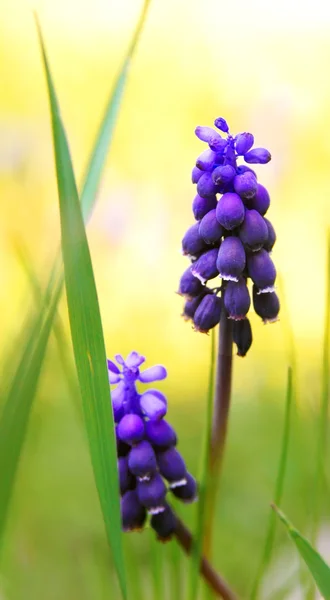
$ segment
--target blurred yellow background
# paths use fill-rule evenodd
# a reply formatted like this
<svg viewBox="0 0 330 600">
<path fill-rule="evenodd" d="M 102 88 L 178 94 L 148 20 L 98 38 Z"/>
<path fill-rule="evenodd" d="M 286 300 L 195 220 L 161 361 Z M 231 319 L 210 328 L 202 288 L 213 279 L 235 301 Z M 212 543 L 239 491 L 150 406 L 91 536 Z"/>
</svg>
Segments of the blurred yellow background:
<svg viewBox="0 0 330 600">
<path fill-rule="evenodd" d="M 330 51 L 330 7 L 327 2 L 282 0 L 275 3 L 208 0 L 202 2 L 153 0 L 130 76 L 96 208 L 88 229 L 109 355 L 134 349 L 146 354 L 149 362 L 164 362 L 168 368 L 167 392 L 185 390 L 184 398 L 189 398 L 189 390 L 204 390 L 210 338 L 195 333 L 180 317 L 182 301 L 175 293 L 187 260 L 180 255 L 180 239 L 193 220 L 191 210 L 194 189 L 190 180 L 191 169 L 203 145 L 193 136 L 196 124 L 211 125 L 216 116 L 225 116 L 233 132 L 252 131 L 257 145 L 271 149 L 272 163 L 257 168 L 259 180 L 268 187 L 273 201 L 268 215 L 279 234 L 273 255 L 285 290 L 287 310 L 282 310 L 280 323 L 266 327 L 253 317 L 254 343 L 247 357 L 235 363 L 235 391 L 241 399 L 248 384 L 250 398 L 269 381 L 281 390 L 285 380 L 288 357 L 288 316 L 294 333 L 301 384 L 301 399 L 314 405 L 319 377 L 324 309 L 326 228 L 330 221 L 330 81 L 328 70 Z M 45 281 L 59 241 L 59 218 L 47 97 L 32 10 L 37 9 L 41 21 L 79 182 L 110 90 L 142 5 L 135 0 L 46 0 L 33 3 L 28 0 L 0 0 L 0 193 L 1 203 L 0 238 L 0 324 L 4 346 L 17 334 L 30 301 L 29 287 L 14 250 L 18 239 L 27 247 L 41 280 Z"/>
</svg>

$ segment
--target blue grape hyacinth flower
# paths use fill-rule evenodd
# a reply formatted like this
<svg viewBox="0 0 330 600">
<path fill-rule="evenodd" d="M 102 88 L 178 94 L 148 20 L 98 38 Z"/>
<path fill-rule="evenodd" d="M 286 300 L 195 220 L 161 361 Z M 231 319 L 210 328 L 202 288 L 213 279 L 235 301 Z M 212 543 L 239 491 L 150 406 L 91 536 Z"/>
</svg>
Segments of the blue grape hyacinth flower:
<svg viewBox="0 0 330 600">
<path fill-rule="evenodd" d="M 192 171 L 192 182 L 197 186 L 197 193 L 192 203 L 192 210 L 196 222 L 187 231 L 182 240 L 182 252 L 191 260 L 191 265 L 184 273 L 180 281 L 178 293 L 185 298 L 183 315 L 186 320 L 191 320 L 196 331 L 206 333 L 220 322 L 222 307 L 218 294 L 223 291 L 223 302 L 228 318 L 234 321 L 234 339 L 239 356 L 245 356 L 252 343 L 252 329 L 247 317 L 251 302 L 248 284 L 251 278 L 253 286 L 252 298 L 254 310 L 264 323 L 277 321 L 280 305 L 275 290 L 276 269 L 270 255 L 276 240 L 275 229 L 265 215 L 270 207 L 270 197 L 266 188 L 258 182 L 256 172 L 248 165 L 265 164 L 272 160 L 269 151 L 264 148 L 254 148 L 254 136 L 246 131 L 233 136 L 225 119 L 219 116 L 214 123 L 216 129 L 199 125 L 194 132 L 200 140 L 208 144 L 208 148 L 200 154 Z M 217 277 L 222 279 L 221 285 L 212 288 L 206 284 Z"/>
<path fill-rule="evenodd" d="M 148 513 L 151 517 L 150 524 L 160 540 L 169 540 L 175 530 L 176 522 L 175 516 L 166 499 L 169 491 L 184 502 L 193 502 L 197 495 L 197 485 L 195 480 L 187 470 L 184 460 L 176 448 L 177 438 L 175 430 L 164 418 L 167 412 L 167 399 L 159 390 L 152 388 L 140 393 L 137 388 L 137 383 L 148 384 L 165 379 L 167 375 L 165 367 L 159 364 L 141 371 L 140 367 L 145 362 L 145 358 L 133 350 L 125 360 L 121 355 L 115 355 L 115 361 L 108 360 L 109 381 L 112 389 L 112 403 L 116 430 L 119 482 L 120 486 L 122 525 L 124 531 L 142 529 L 145 524 Z"/>
</svg>

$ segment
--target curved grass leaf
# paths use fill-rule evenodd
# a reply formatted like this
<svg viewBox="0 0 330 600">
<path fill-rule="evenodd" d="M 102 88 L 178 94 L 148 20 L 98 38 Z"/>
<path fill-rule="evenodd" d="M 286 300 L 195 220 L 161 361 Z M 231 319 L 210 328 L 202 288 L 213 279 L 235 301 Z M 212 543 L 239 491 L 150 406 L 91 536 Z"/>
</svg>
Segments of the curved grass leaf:
<svg viewBox="0 0 330 600">
<path fill-rule="evenodd" d="M 72 341 L 80 389 L 92 463 L 106 530 L 123 596 L 126 598 L 126 584 L 121 535 L 121 525 L 116 446 L 104 341 L 97 294 L 89 249 L 69 150 L 49 67 L 40 27 L 36 19 L 48 89 L 51 115 L 61 222 L 62 246 L 68 307 Z"/>
<path fill-rule="evenodd" d="M 200 471 L 199 484 L 199 497 L 196 508 L 196 519 L 194 537 L 195 541 L 189 565 L 188 580 L 188 600 L 194 600 L 198 597 L 199 585 L 199 573 L 203 547 L 204 537 L 203 533 L 204 529 L 207 500 L 207 492 L 209 488 L 209 465 L 211 442 L 213 404 L 215 365 L 215 340 L 214 329 L 211 329 L 211 336 L 209 378 L 207 400 L 206 419 L 204 427 L 204 438 Z"/>
<path fill-rule="evenodd" d="M 281 503 L 283 492 L 286 469 L 288 458 L 288 454 L 291 420 L 291 412 L 293 396 L 293 383 L 292 368 L 288 367 L 287 386 L 285 412 L 283 432 L 280 457 L 274 493 L 274 501 L 276 505 Z M 250 597 L 250 600 L 255 600 L 258 596 L 260 584 L 266 569 L 270 562 L 274 544 L 276 525 L 276 515 L 272 511 L 269 516 L 269 519 L 264 548 L 259 566 Z"/>
<path fill-rule="evenodd" d="M 330 568 L 320 555 L 307 540 L 307 539 L 302 536 L 298 530 L 293 527 L 293 526 L 280 509 L 279 510 L 274 504 L 272 507 L 285 526 L 299 553 L 309 570 L 324 600 L 330 600 Z"/>
</svg>

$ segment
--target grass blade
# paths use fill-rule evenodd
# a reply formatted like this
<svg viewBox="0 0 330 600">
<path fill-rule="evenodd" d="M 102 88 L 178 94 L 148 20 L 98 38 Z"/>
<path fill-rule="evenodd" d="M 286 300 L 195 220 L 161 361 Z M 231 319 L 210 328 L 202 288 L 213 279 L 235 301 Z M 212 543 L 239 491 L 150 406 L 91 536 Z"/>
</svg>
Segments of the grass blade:
<svg viewBox="0 0 330 600">
<path fill-rule="evenodd" d="M 30 329 L 21 358 L 4 402 L 0 418 L 0 469 L 1 475 L 0 498 L 0 547 L 2 547 L 9 506 L 13 491 L 19 460 L 25 437 L 32 405 L 36 391 L 49 336 L 60 293 L 62 288 L 58 284 L 50 302 L 49 309 L 44 304 Z"/>
<path fill-rule="evenodd" d="M 81 200 L 82 210 L 85 220 L 89 218 L 94 205 L 99 184 L 106 158 L 115 128 L 122 98 L 132 60 L 146 17 L 151 0 L 145 0 L 142 11 L 125 58 L 115 83 L 113 93 L 111 93 L 106 108 L 104 116 L 101 122 L 93 150 L 91 154 L 84 178 L 81 193 Z"/>
<path fill-rule="evenodd" d="M 330 600 L 330 567 L 325 562 L 318 552 L 314 549 L 307 539 L 302 536 L 297 529 L 296 530 L 283 513 L 274 505 L 273 506 L 274 510 L 287 529 L 288 533 L 295 544 L 298 551 L 301 557 L 307 566 L 309 571 L 314 579 L 317 586 L 322 595 L 325 600 Z"/>
<path fill-rule="evenodd" d="M 274 493 L 274 500 L 275 504 L 280 504 L 282 499 L 286 469 L 288 458 L 288 454 L 291 420 L 291 413 L 293 397 L 293 379 L 292 368 L 288 368 L 284 424 L 279 464 Z M 276 515 L 272 512 L 270 513 L 265 543 L 261 560 L 255 579 L 250 597 L 251 600 L 255 600 L 258 596 L 260 584 L 266 569 L 270 562 L 274 544 L 276 525 Z"/>
<path fill-rule="evenodd" d="M 49 96 L 51 115 L 60 211 L 62 242 L 62 248 L 71 334 L 87 432 L 92 463 L 106 530 L 123 596 L 127 597 L 121 534 L 121 524 L 116 449 L 113 417 L 111 407 L 105 348 L 97 294 L 87 238 L 67 141 L 59 110 L 58 104 L 39 23 L 36 19 Z"/>
<path fill-rule="evenodd" d="M 204 437 L 201 464 L 199 482 L 199 498 L 196 507 L 196 521 L 194 535 L 195 542 L 189 565 L 188 580 L 188 600 L 194 600 L 198 597 L 199 585 L 199 570 L 203 547 L 204 536 L 203 536 L 205 520 L 207 497 L 207 492 L 209 488 L 209 466 L 213 405 L 215 366 L 215 338 L 214 331 L 212 328 L 211 333 L 211 341 L 210 364 L 209 379 L 207 399 L 206 421 L 204 428 Z"/>
</svg>

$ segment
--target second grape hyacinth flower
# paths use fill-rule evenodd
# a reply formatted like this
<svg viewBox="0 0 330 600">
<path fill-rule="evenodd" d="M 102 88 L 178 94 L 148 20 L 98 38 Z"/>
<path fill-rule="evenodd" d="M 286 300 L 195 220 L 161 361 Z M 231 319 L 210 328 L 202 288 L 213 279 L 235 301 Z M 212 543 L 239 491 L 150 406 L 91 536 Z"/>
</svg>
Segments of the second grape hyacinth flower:
<svg viewBox="0 0 330 600">
<path fill-rule="evenodd" d="M 276 270 L 270 255 L 276 239 L 275 230 L 265 215 L 270 205 L 270 199 L 267 189 L 258 182 L 256 173 L 247 165 L 268 163 L 272 157 L 265 148 L 253 148 L 254 136 L 245 132 L 232 137 L 225 119 L 219 117 L 214 123 L 217 130 L 210 127 L 197 127 L 195 133 L 200 140 L 207 143 L 208 147 L 198 158 L 192 172 L 192 182 L 197 185 L 197 194 L 191 204 L 196 223 L 189 228 L 182 240 L 182 252 L 190 258 L 191 265 L 181 277 L 178 293 L 186 298 L 183 315 L 187 319 L 193 321 L 195 330 L 206 333 L 219 323 L 223 305 L 228 317 L 233 320 L 233 338 L 240 356 L 245 356 L 252 343 L 251 325 L 247 317 L 251 302 L 249 290 L 247 284 L 250 277 L 253 285 L 252 298 L 255 311 L 265 323 L 277 321 L 280 306 L 274 287 L 276 276 Z M 219 275 L 223 283 L 212 289 L 205 284 Z M 221 290 L 223 301 L 217 296 Z M 246 164 L 239 164 L 241 158 Z"/>
<path fill-rule="evenodd" d="M 141 371 L 140 367 L 146 361 L 143 356 L 133 350 L 125 361 L 121 355 L 116 355 L 116 363 L 108 359 L 109 383 L 116 386 L 111 393 L 116 430 L 119 480 L 120 485 L 122 524 L 124 530 L 129 531 L 143 528 L 148 514 L 151 516 L 150 523 L 160 540 L 168 540 L 175 531 L 176 518 L 166 499 L 168 491 L 184 502 L 193 502 L 196 498 L 197 490 L 196 481 L 187 470 L 184 460 L 176 448 L 177 438 L 175 431 L 164 418 L 167 412 L 167 399 L 158 389 L 148 389 L 140 394 L 136 387 L 137 382 L 150 383 L 164 379 L 167 375 L 166 370 L 161 364 Z"/>
</svg>

